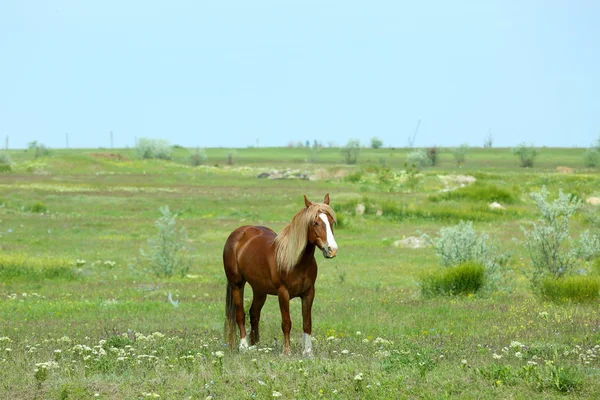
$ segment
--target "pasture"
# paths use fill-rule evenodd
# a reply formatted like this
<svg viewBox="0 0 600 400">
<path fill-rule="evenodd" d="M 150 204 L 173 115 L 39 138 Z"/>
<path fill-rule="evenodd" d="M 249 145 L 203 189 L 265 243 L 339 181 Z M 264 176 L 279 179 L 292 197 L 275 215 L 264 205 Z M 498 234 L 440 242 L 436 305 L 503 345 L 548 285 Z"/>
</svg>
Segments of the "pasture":
<svg viewBox="0 0 600 400">
<path fill-rule="evenodd" d="M 448 152 L 440 152 L 439 163 L 403 178 L 398 172 L 405 168 L 407 149 L 363 149 L 356 165 L 344 165 L 339 149 L 206 149 L 207 163 L 193 168 L 187 163 L 188 149 L 175 148 L 173 161 L 138 160 L 133 149 L 53 150 L 49 156 L 36 159 L 22 149 L 9 151 L 14 171 L 0 173 L 0 399 L 107 399 L 342 398 L 598 398 L 600 391 L 600 309 L 597 303 L 551 303 L 534 296 L 529 285 L 530 260 L 518 240 L 524 239 L 519 226 L 538 218 L 528 193 L 545 185 L 554 197 L 560 189 L 584 198 L 600 195 L 599 171 L 582 167 L 583 149 L 541 149 L 534 168 L 522 169 L 509 149 L 469 149 L 465 166 L 458 168 Z M 242 353 L 227 350 L 223 333 L 226 282 L 222 262 L 223 245 L 230 232 L 244 224 L 265 225 L 279 232 L 303 206 L 303 194 L 319 202 L 327 192 L 340 221 L 334 232 L 340 249 L 336 258 L 326 260 L 316 252 L 319 268 L 313 312 L 314 358 L 302 358 L 300 301 L 291 300 L 292 328 L 291 356 L 282 356 L 281 318 L 276 297 L 268 297 L 261 319 L 261 341 L 256 349 Z M 434 249 L 394 246 L 397 241 L 424 233 L 434 235 L 442 227 L 456 224 L 471 219 L 478 231 L 489 233 L 511 257 L 498 291 L 465 296 L 422 298 L 418 283 L 423 274 L 439 268 Z M 177 225 L 186 228 L 191 267 L 184 276 L 157 278 L 139 252 L 156 231 L 154 224 L 164 204 L 178 214 Z M 573 220 L 572 232 L 600 229 L 600 208 L 586 204 Z M 442 176 L 475 176 L 478 190 L 442 192 L 448 185 Z M 260 173 L 286 169 L 297 170 L 313 179 L 258 179 Z M 500 193 L 506 210 L 489 210 L 490 193 Z M 558 165 L 574 169 L 568 174 L 556 172 Z M 248 308 L 252 290 L 246 285 L 245 303 Z M 356 213 L 358 203 L 366 206 L 363 216 Z"/>
</svg>

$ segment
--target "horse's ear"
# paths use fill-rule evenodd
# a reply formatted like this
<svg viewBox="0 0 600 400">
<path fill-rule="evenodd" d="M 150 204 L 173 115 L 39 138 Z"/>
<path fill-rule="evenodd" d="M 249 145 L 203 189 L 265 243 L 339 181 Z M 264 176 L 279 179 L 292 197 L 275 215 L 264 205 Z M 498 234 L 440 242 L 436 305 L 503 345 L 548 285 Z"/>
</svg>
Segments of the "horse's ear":
<svg viewBox="0 0 600 400">
<path fill-rule="evenodd" d="M 329 205 L 330 203 L 330 199 L 329 194 L 326 194 L 324 198 L 324 204 L 325 204 Z"/>
<path fill-rule="evenodd" d="M 311 206 L 312 204 L 312 203 L 306 196 L 305 194 L 304 196 L 304 200 L 306 207 L 307 208 Z"/>
</svg>

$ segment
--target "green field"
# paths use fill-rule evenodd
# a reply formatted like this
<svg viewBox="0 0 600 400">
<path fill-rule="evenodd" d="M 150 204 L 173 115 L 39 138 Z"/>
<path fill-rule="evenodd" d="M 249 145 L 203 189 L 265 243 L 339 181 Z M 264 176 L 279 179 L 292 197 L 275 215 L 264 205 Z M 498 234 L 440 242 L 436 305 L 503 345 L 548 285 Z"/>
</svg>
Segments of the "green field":
<svg viewBox="0 0 600 400">
<path fill-rule="evenodd" d="M 550 303 L 533 294 L 527 278 L 532 266 L 523 247 L 520 226 L 538 218 L 528 193 L 546 186 L 554 197 L 560 189 L 583 198 L 600 195 L 599 170 L 583 168 L 583 149 L 541 148 L 534 168 L 521 169 L 510 149 L 469 149 L 466 164 L 458 169 L 449 151 L 441 151 L 438 166 L 421 169 L 406 181 L 399 172 L 405 168 L 407 149 L 362 149 L 357 165 L 344 165 L 339 149 L 327 148 L 316 151 L 291 148 L 207 149 L 207 164 L 193 168 L 187 163 L 189 149 L 175 148 L 173 161 L 138 160 L 133 149 L 53 150 L 49 156 L 35 159 L 24 150 L 11 150 L 12 172 L 0 172 L 0 399 L 103 399 L 292 398 L 598 398 L 600 394 L 600 309 L 597 303 Z M 268 298 L 261 319 L 261 342 L 256 350 L 241 353 L 224 348 L 223 329 L 226 281 L 221 260 L 223 244 L 231 231 L 244 224 L 266 225 L 278 232 L 303 205 L 303 194 L 318 202 L 329 192 L 340 222 L 335 231 L 339 250 L 337 258 L 327 261 L 317 254 L 319 269 L 313 313 L 314 359 L 302 359 L 300 300 L 292 300 L 292 356 L 282 356 L 281 320 L 276 298 Z M 423 233 L 434 235 L 442 227 L 473 220 L 476 230 L 489 233 L 511 257 L 499 290 L 467 296 L 422 298 L 418 283 L 422 275 L 439 268 L 433 248 L 394 247 L 396 241 Z M 185 276 L 155 278 L 139 251 L 156 232 L 154 222 L 165 204 L 178 214 L 178 224 L 186 229 L 192 266 Z M 600 232 L 600 207 L 585 204 L 572 221 L 572 235 L 586 229 Z M 480 191 L 445 191 L 444 176 L 471 175 Z M 256 178 L 259 173 L 289 169 L 311 176 L 311 180 Z M 486 193 L 495 191 L 504 195 L 506 210 L 489 210 Z M 365 204 L 365 215 L 355 215 L 356 204 Z M 249 307 L 252 291 L 247 287 L 245 304 Z M 179 305 L 175 308 L 167 299 L 169 292 Z M 568 173 L 557 172 L 557 167 L 569 167 Z"/>
</svg>

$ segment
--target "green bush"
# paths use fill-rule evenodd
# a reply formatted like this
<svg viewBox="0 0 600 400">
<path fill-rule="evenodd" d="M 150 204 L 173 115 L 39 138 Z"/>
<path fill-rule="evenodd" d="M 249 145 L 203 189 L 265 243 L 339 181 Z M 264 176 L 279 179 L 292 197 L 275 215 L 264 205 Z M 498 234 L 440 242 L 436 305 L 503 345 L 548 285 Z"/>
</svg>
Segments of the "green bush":
<svg viewBox="0 0 600 400">
<path fill-rule="evenodd" d="M 584 166 L 589 167 L 597 167 L 600 163 L 600 153 L 597 149 L 593 148 L 590 148 L 585 151 L 583 156 L 584 160 Z"/>
<path fill-rule="evenodd" d="M 4 152 L 0 154 L 0 172 L 10 172 L 12 169 L 12 164 L 13 164 L 12 160 L 8 154 Z"/>
<path fill-rule="evenodd" d="M 556 279 L 549 277 L 543 278 L 540 282 L 540 289 L 542 296 L 548 300 L 559 302 L 569 301 L 578 302 L 589 302 L 598 300 L 600 297 L 600 278 L 591 276 L 573 275 L 575 276 L 567 276 Z"/>
<path fill-rule="evenodd" d="M 418 167 L 424 167 L 431 166 L 431 160 L 428 156 L 425 150 L 421 149 L 417 149 L 407 154 L 406 162 L 409 164 L 414 165 Z"/>
<path fill-rule="evenodd" d="M 32 152 L 34 158 L 38 158 L 42 157 L 47 156 L 50 154 L 50 150 L 43 144 L 36 141 L 33 141 L 28 144 L 28 151 Z"/>
<path fill-rule="evenodd" d="M 48 211 L 48 210 L 44 203 L 40 202 L 37 202 L 30 205 L 23 207 L 23 210 L 28 212 L 37 213 L 44 213 Z"/>
<path fill-rule="evenodd" d="M 206 152 L 204 149 L 196 148 L 195 150 L 190 153 L 189 159 L 190 165 L 195 166 L 197 166 L 202 165 L 206 163 L 208 159 Z"/>
<path fill-rule="evenodd" d="M 537 151 L 532 145 L 528 146 L 523 142 L 516 147 L 512 150 L 513 154 L 519 156 L 520 166 L 525 168 L 528 167 L 533 167 L 535 158 L 537 155 Z"/>
<path fill-rule="evenodd" d="M 438 295 L 466 295 L 475 293 L 481 289 L 485 284 L 486 269 L 482 264 L 474 262 L 467 262 L 453 267 L 442 269 L 423 277 L 420 284 L 422 296 L 431 297 Z"/>
<path fill-rule="evenodd" d="M 457 148 L 455 148 L 451 149 L 451 152 L 454 158 L 457 165 L 457 166 L 461 166 L 465 164 L 466 160 L 466 155 L 469 148 L 468 144 L 463 144 Z"/>
<path fill-rule="evenodd" d="M 161 139 L 139 138 L 137 141 L 136 150 L 137 154 L 140 159 L 156 159 L 171 160 L 171 148 L 169 145 L 168 141 Z"/>
<path fill-rule="evenodd" d="M 382 147 L 383 143 L 384 142 L 380 139 L 376 137 L 373 137 L 371 140 L 371 146 L 373 149 L 377 149 Z"/>
<path fill-rule="evenodd" d="M 586 260 L 590 260 L 600 253 L 600 238 L 596 235 L 590 235 L 589 231 L 583 232 L 578 243 L 569 236 L 569 224 L 571 218 L 581 206 L 581 200 L 560 190 L 557 198 L 551 202 L 547 201 L 548 191 L 544 185 L 539 192 L 532 192 L 530 195 L 541 215 L 537 222 L 534 222 L 529 230 L 521 225 L 521 229 L 525 237 L 525 248 L 532 261 L 534 269 L 531 279 L 534 288 L 539 286 L 539 281 L 547 276 L 555 279 L 570 274 L 576 265 Z"/>
<path fill-rule="evenodd" d="M 341 149 L 341 153 L 343 157 L 346 164 L 357 164 L 358 156 L 360 152 L 360 141 L 356 139 L 350 139 L 346 145 L 346 146 Z"/>
<path fill-rule="evenodd" d="M 184 228 L 176 229 L 176 221 L 177 215 L 170 211 L 168 206 L 160 207 L 161 216 L 155 221 L 155 225 L 158 229 L 157 235 L 148 239 L 148 250 L 140 249 L 140 253 L 150 264 L 152 270 L 157 277 L 170 277 L 174 274 L 184 275 L 189 269 L 190 262 L 187 252 L 188 251 L 186 243 L 187 239 L 187 235 Z"/>
</svg>

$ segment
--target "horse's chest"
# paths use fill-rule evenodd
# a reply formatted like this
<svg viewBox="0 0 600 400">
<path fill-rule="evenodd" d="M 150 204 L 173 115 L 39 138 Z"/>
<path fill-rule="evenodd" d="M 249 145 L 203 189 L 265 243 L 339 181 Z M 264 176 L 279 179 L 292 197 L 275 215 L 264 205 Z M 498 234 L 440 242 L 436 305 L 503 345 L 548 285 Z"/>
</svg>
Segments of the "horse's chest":
<svg viewBox="0 0 600 400">
<path fill-rule="evenodd" d="M 316 275 L 311 276 L 309 275 L 303 274 L 301 275 L 293 276 L 288 276 L 284 283 L 287 288 L 290 298 L 301 296 L 310 290 L 310 288 L 314 286 Z"/>
</svg>

